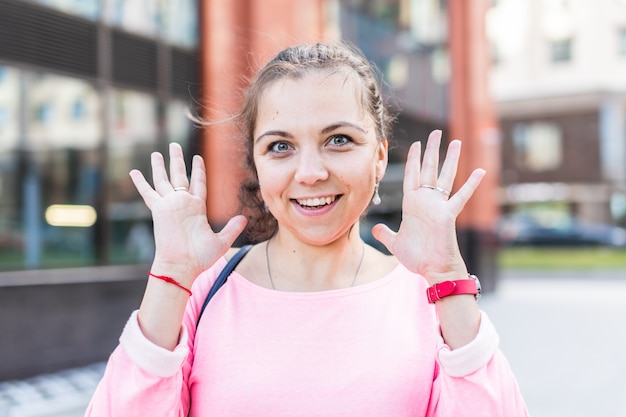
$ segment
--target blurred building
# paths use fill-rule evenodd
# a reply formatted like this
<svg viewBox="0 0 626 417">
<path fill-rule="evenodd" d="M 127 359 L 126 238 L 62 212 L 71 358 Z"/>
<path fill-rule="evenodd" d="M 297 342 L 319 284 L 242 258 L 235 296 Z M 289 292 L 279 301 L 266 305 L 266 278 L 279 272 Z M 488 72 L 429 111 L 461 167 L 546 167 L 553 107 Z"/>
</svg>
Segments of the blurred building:
<svg viewBox="0 0 626 417">
<path fill-rule="evenodd" d="M 181 142 L 188 158 L 194 153 L 201 153 L 207 162 L 209 195 L 207 206 L 210 221 L 219 228 L 237 209 L 236 192 L 241 175 L 240 155 L 231 141 L 238 133 L 232 125 L 219 123 L 197 130 L 186 114 L 189 110 L 211 120 L 221 120 L 237 111 L 244 80 L 279 50 L 291 44 L 341 38 L 358 45 L 378 67 L 400 111 L 388 171 L 381 186 L 383 204 L 374 208 L 365 222 L 384 221 L 394 228 L 399 223 L 404 162 L 411 142 L 425 139 L 432 129 L 441 128 L 449 139 L 451 66 L 448 48 L 448 11 L 441 0 L 272 0 L 270 8 L 265 0 L 0 0 L 0 353 L 0 381 L 103 360 L 114 347 L 126 317 L 138 306 L 154 251 L 150 215 L 127 175 L 133 167 L 149 174 L 149 158 L 151 151 L 165 151 L 168 141 Z M 468 143 L 480 141 L 468 134 Z"/>
<path fill-rule="evenodd" d="M 136 304 L 144 284 L 138 280 L 153 255 L 150 213 L 141 202 L 127 174 L 132 167 L 148 170 L 150 151 L 162 150 L 167 141 L 174 140 L 193 151 L 197 136 L 184 112 L 197 96 L 199 75 L 198 64 L 199 37 L 196 1 L 100 0 L 0 0 L 0 353 L 0 380 L 92 361 L 106 354 L 131 304 Z"/>
<path fill-rule="evenodd" d="M 584 0 L 498 0 L 488 14 L 488 32 L 493 51 L 492 92 L 497 104 L 501 124 L 503 164 L 501 202 L 505 211 L 525 211 L 557 220 L 566 217 L 578 218 L 589 222 L 626 224 L 626 76 L 626 0 L 599 0 L 591 2 Z"/>
</svg>

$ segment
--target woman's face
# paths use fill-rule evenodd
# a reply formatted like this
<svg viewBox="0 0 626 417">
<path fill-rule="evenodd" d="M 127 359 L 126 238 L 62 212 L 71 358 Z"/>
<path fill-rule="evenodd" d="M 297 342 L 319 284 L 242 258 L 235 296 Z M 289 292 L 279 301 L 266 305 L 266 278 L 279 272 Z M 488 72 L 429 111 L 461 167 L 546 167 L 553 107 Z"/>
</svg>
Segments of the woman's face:
<svg viewBox="0 0 626 417">
<path fill-rule="evenodd" d="M 279 233 L 289 232 L 301 241 L 311 244 L 328 244 L 347 234 L 369 204 L 372 197 L 377 176 L 382 178 L 387 164 L 387 142 L 377 140 L 374 122 L 360 103 L 360 86 L 354 77 L 348 77 L 344 71 L 332 72 L 313 71 L 300 78 L 287 78 L 271 84 L 260 97 L 259 112 L 253 138 L 253 152 L 262 196 L 270 211 L 278 221 Z"/>
</svg>

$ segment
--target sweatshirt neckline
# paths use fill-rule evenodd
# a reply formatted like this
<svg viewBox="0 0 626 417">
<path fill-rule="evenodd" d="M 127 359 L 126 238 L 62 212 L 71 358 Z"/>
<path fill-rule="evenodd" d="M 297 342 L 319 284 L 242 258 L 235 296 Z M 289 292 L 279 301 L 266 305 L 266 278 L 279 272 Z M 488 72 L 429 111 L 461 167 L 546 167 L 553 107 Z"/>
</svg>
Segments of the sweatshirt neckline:
<svg viewBox="0 0 626 417">
<path fill-rule="evenodd" d="M 359 294 L 387 285 L 399 276 L 398 272 L 404 268 L 399 262 L 392 270 L 382 277 L 374 281 L 364 284 L 352 287 L 328 290 L 304 292 L 275 290 L 261 286 L 252 282 L 235 270 L 231 274 L 228 280 L 232 280 L 234 285 L 240 286 L 245 288 L 260 295 L 288 299 L 318 299 L 339 297 Z"/>
</svg>

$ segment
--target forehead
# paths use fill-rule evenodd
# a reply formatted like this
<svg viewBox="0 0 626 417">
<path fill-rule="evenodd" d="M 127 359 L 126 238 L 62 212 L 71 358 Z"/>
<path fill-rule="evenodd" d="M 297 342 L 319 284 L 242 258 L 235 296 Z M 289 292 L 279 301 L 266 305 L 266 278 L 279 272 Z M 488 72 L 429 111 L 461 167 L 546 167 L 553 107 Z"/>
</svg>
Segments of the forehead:
<svg viewBox="0 0 626 417">
<path fill-rule="evenodd" d="M 289 121 L 301 123 L 303 119 L 309 120 L 334 118 L 338 120 L 345 119 L 355 122 L 367 123 L 369 118 L 364 101 L 363 85 L 359 78 L 348 70 L 339 69 L 331 71 L 312 70 L 296 77 L 288 77 L 275 81 L 268 86 L 260 97 L 258 103 L 258 111 L 257 126 L 270 122 L 284 122 Z"/>
</svg>

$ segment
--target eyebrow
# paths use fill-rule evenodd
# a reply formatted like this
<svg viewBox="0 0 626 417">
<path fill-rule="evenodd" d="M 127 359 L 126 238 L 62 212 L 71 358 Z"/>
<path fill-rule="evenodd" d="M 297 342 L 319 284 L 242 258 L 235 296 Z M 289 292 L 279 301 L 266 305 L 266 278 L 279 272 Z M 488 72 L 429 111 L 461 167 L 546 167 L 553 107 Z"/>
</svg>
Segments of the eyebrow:
<svg viewBox="0 0 626 417">
<path fill-rule="evenodd" d="M 323 129 L 322 129 L 321 133 L 326 134 L 343 127 L 350 127 L 360 131 L 363 133 L 368 133 L 365 129 L 358 125 L 345 121 L 341 121 L 328 126 Z"/>
<path fill-rule="evenodd" d="M 350 127 L 364 133 L 368 133 L 365 129 L 360 126 L 350 122 L 344 121 L 334 123 L 324 128 L 319 132 L 322 134 L 327 134 L 341 128 L 346 127 Z M 277 136 L 285 138 L 293 138 L 293 135 L 287 132 L 279 130 L 271 130 L 261 134 L 255 139 L 254 143 L 258 143 L 263 137 L 268 136 Z"/>
</svg>

